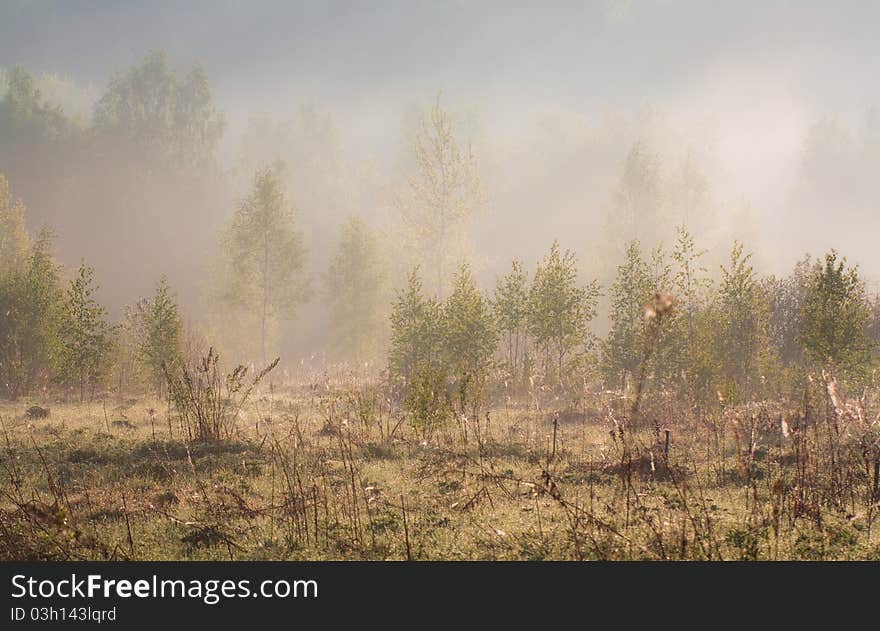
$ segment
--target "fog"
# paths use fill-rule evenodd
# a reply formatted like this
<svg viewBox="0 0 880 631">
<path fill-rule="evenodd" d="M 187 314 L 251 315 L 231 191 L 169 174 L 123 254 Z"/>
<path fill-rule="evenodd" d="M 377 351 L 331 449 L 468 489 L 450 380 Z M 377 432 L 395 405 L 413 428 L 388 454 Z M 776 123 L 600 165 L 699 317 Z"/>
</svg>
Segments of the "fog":
<svg viewBox="0 0 880 631">
<path fill-rule="evenodd" d="M 37 78 L 44 97 L 86 127 L 111 77 L 139 63 L 149 51 L 162 51 L 181 78 L 195 65 L 203 67 L 215 107 L 225 121 L 209 183 L 145 186 L 130 182 L 140 155 L 110 158 L 103 170 L 84 169 L 77 156 L 58 157 L 51 168 L 2 150 L 0 171 L 8 175 L 14 194 L 26 202 L 31 229 L 47 223 L 57 231 L 58 257 L 69 266 L 84 258 L 96 267 L 104 301 L 115 311 L 149 291 L 160 274 L 167 273 L 195 318 L 204 298 L 216 233 L 251 185 L 254 169 L 281 158 L 308 254 L 306 273 L 318 283 L 332 256 L 343 219 L 357 213 L 382 232 L 388 257 L 398 257 L 393 196 L 413 164 L 412 149 L 420 115 L 438 99 L 453 116 L 457 138 L 473 147 L 488 200 L 468 231 L 467 254 L 481 283 L 489 287 L 515 256 L 533 266 L 555 239 L 578 254 L 584 278 L 607 279 L 624 244 L 606 229 L 629 154 L 639 145 L 656 167 L 662 190 L 651 203 L 664 208 L 659 221 L 636 233 L 646 246 L 669 240 L 675 226 L 686 222 L 716 268 L 736 238 L 745 242 L 762 271 L 784 273 L 806 252 L 818 255 L 833 246 L 859 265 L 870 281 L 880 277 L 880 258 L 872 236 L 880 225 L 880 74 L 879 6 L 873 3 L 612 1 L 531 3 L 407 2 L 32 2 L 8 0 L 0 6 L 0 68 L 21 66 Z M 322 317 L 319 299 L 304 307 L 287 343 L 299 353 L 319 348 Z"/>
</svg>

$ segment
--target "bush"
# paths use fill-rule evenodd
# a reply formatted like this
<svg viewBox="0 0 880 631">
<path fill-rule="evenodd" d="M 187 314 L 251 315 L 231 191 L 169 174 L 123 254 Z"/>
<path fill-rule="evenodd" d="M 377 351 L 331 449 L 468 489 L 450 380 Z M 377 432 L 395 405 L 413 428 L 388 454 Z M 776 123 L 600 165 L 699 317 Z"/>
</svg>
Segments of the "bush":
<svg viewBox="0 0 880 631">
<path fill-rule="evenodd" d="M 190 441 L 212 441 L 231 437 L 234 431 L 235 423 L 244 404 L 255 387 L 280 362 L 278 357 L 248 383 L 246 382 L 247 367 L 239 365 L 231 373 L 224 375 L 219 368 L 219 357 L 211 347 L 207 354 L 199 360 L 193 369 L 183 365 L 176 369 L 165 367 L 167 385 L 171 400 Z"/>
<path fill-rule="evenodd" d="M 408 395 L 405 401 L 405 406 L 411 422 L 416 429 L 426 434 L 430 434 L 433 430 L 444 425 L 450 417 L 452 412 L 445 376 L 441 370 L 426 364 L 416 372 L 411 382 Z"/>
</svg>

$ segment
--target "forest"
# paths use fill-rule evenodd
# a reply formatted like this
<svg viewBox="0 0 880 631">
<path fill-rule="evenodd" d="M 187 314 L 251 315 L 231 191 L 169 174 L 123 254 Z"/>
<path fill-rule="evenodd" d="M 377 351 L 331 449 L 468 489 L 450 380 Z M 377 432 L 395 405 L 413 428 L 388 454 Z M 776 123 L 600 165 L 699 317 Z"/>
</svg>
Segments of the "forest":
<svg viewBox="0 0 880 631">
<path fill-rule="evenodd" d="M 285 114 L 253 114 L 238 129 L 239 147 L 228 141 L 230 125 L 204 66 L 181 67 L 166 52 L 152 51 L 114 72 L 100 88 L 17 65 L 0 70 L 0 560 L 196 559 L 803 560 L 880 559 L 876 519 L 880 504 L 880 303 L 869 236 L 850 227 L 877 207 L 880 119 L 869 107 L 860 128 L 825 116 L 807 126 L 787 204 L 799 210 L 774 229 L 728 187 L 703 148 L 682 152 L 659 114 L 601 119 L 583 135 L 541 119 L 521 148 L 495 138 L 468 103 L 439 91 L 419 96 L 367 159 L 350 146 L 329 112 L 309 102 Z"/>
</svg>

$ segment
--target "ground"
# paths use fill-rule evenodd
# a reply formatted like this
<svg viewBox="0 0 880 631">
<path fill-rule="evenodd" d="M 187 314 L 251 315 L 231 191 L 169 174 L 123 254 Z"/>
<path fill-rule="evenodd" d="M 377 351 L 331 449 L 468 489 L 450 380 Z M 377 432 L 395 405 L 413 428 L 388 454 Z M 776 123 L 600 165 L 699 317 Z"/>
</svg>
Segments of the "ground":
<svg viewBox="0 0 880 631">
<path fill-rule="evenodd" d="M 97 398 L 89 403 L 38 398 L 0 403 L 4 437 L 0 458 L 0 559 L 396 559 L 441 560 L 482 559 L 880 559 L 880 537 L 876 534 L 877 480 L 841 428 L 785 405 L 762 405 L 662 418 L 647 409 L 637 425 L 618 422 L 612 398 L 603 393 L 583 393 L 577 404 L 502 397 L 474 419 L 454 419 L 432 432 L 418 431 L 375 383 L 336 385 L 329 382 L 267 388 L 252 395 L 226 439 L 205 442 L 189 441 L 167 404 L 149 396 Z M 50 410 L 47 417 L 27 410 L 35 404 Z"/>
</svg>

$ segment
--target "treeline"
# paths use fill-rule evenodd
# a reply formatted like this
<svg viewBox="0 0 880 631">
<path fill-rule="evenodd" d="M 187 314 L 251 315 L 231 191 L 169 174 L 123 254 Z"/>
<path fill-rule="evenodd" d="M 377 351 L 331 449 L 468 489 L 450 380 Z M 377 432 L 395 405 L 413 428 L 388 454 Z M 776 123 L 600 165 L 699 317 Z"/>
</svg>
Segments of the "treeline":
<svg viewBox="0 0 880 631">
<path fill-rule="evenodd" d="M 0 76 L 0 166 L 30 209 L 30 227 L 49 225 L 60 235 L 56 245 L 60 258 L 71 264 L 89 245 L 89 261 L 100 277 L 105 306 L 114 313 L 134 297 L 148 292 L 159 274 L 168 274 L 185 308 L 198 308 L 213 337 L 223 338 L 240 356 L 262 360 L 264 343 L 275 354 L 324 354 L 331 359 L 376 359 L 385 341 L 375 327 L 386 318 L 391 289 L 402 285 L 413 265 L 420 265 L 430 290 L 440 297 L 448 290 L 455 265 L 462 260 L 481 260 L 475 272 L 481 274 L 499 258 L 485 247 L 505 249 L 514 235 L 499 230 L 476 251 L 474 223 L 494 203 L 513 221 L 532 203 L 506 199 L 498 180 L 518 180 L 491 154 L 483 173 L 469 138 L 461 136 L 460 116 L 441 107 L 439 99 L 417 117 L 406 116 L 404 145 L 390 135 L 388 145 L 375 150 L 394 154 L 393 165 L 377 171 L 371 160 L 356 156 L 336 135 L 330 116 L 313 107 L 251 118 L 237 151 L 222 166 L 217 150 L 227 131 L 205 74 L 198 66 L 181 74 L 162 53 L 154 52 L 115 74 L 99 92 L 70 98 L 79 88 L 69 83 L 59 105 L 58 79 L 37 78 L 21 67 Z M 250 195 L 256 173 L 270 167 L 279 188 L 290 193 L 289 209 L 296 209 L 294 232 L 302 234 L 296 285 L 311 279 L 311 292 L 297 292 L 296 304 L 276 305 L 277 287 L 255 313 L 252 302 L 203 301 L 203 297 L 227 298 L 228 262 L 215 237 L 238 198 Z M 596 248 L 608 247 L 596 260 L 612 261 L 622 241 L 679 222 L 678 206 L 686 209 L 690 226 L 699 233 L 712 215 L 706 184 L 694 165 L 666 181 L 661 177 L 659 156 L 639 141 L 627 152 L 628 132 L 603 164 L 584 163 L 588 172 L 622 169 L 608 209 L 592 208 L 582 216 L 607 210 L 610 219 Z M 339 298 L 339 290 L 368 279 L 382 297 L 365 305 Z M 344 320 L 371 321 L 373 333 L 349 340 Z M 360 255 L 371 257 L 369 277 L 345 262 Z M 574 245 L 584 249 L 594 235 L 585 230 Z M 529 195 L 545 195 L 546 185 L 535 184 Z M 326 320 L 341 324 L 336 331 L 327 331 Z M 496 182 L 490 196 L 482 179 Z M 560 142 L 542 135 L 541 143 Z"/>
<path fill-rule="evenodd" d="M 303 107 L 287 120 L 256 116 L 249 123 L 237 156 L 221 166 L 217 148 L 225 133 L 224 116 L 216 106 L 205 73 L 198 66 L 180 74 L 162 52 L 150 52 L 132 66 L 117 72 L 94 98 L 82 96 L 80 116 L 51 99 L 56 78 L 38 78 L 20 66 L 0 74 L 0 172 L 7 176 L 17 195 L 28 201 L 30 227 L 49 226 L 60 236 L 54 245 L 61 260 L 76 261 L 88 246 L 89 262 L 99 276 L 105 307 L 115 315 L 134 296 L 148 293 L 158 275 L 167 274 L 185 309 L 200 312 L 200 324 L 240 357 L 256 361 L 270 353 L 314 352 L 324 347 L 332 359 L 376 360 L 385 341 L 376 331 L 387 314 L 374 302 L 362 306 L 353 287 L 377 284 L 383 302 L 387 302 L 393 275 L 379 242 L 380 230 L 360 218 L 376 212 L 375 189 L 369 175 L 343 163 L 329 118 L 313 108 Z M 272 230 L 262 232 L 272 236 L 266 270 L 249 257 L 249 239 L 256 238 L 261 220 L 275 221 L 285 235 L 304 235 L 283 243 Z M 236 201 L 267 192 L 284 204 L 257 217 Z M 368 333 L 351 340 L 345 336 L 345 321 L 356 317 Z M 452 220 L 441 243 L 448 249 L 456 225 Z M 327 318 L 339 324 L 338 335 L 325 334 Z M 230 233 L 230 210 L 238 217 L 238 227 Z M 447 118 L 436 122 L 448 131 Z"/>
<path fill-rule="evenodd" d="M 97 226 L 102 237 L 99 247 L 89 247 L 91 262 L 100 273 L 108 306 L 115 311 L 124 303 L 131 287 L 140 294 L 155 282 L 154 271 L 157 266 L 174 277 L 189 302 L 198 294 L 205 254 L 211 246 L 219 209 L 227 206 L 228 192 L 216 155 L 225 125 L 223 116 L 215 107 L 205 73 L 198 66 L 182 76 L 173 69 L 164 54 L 148 53 L 139 63 L 114 75 L 101 93 L 95 94 L 89 114 L 78 117 L 44 93 L 42 80 L 18 66 L 0 76 L 0 172 L 6 175 L 19 196 L 27 200 L 33 226 L 49 225 L 60 234 L 57 247 L 67 261 L 76 260 L 85 244 L 94 243 Z"/>
<path fill-rule="evenodd" d="M 0 392 L 8 399 L 57 388 L 75 390 L 82 401 L 113 381 L 122 389 L 149 385 L 161 388 L 163 367 L 177 360 L 183 347 L 183 323 L 173 294 L 164 277 L 158 282 L 154 296 L 142 300 L 128 308 L 122 322 L 111 324 L 105 308 L 95 299 L 94 270 L 83 262 L 68 281 L 64 281 L 65 271 L 52 257 L 52 234 L 44 230 L 33 240 L 25 227 L 25 206 L 12 198 L 6 178 L 0 173 Z"/>
<path fill-rule="evenodd" d="M 833 250 L 817 261 L 805 256 L 786 277 L 759 276 L 742 244 L 734 243 L 727 263 L 712 275 L 701 262 L 704 254 L 684 227 L 670 250 L 659 247 L 645 254 L 638 241 L 630 242 L 611 286 L 580 282 L 576 255 L 555 243 L 531 274 L 517 259 L 488 295 L 479 289 L 470 267 L 462 264 L 454 274 L 448 296 L 423 291 L 420 268 L 415 268 L 392 302 L 386 322 L 387 274 L 375 235 L 362 221 L 352 220 L 343 227 L 336 254 L 320 288 L 337 307 L 327 327 L 357 358 L 374 357 L 387 346 L 388 373 L 396 390 L 419 415 L 474 414 L 489 387 L 515 392 L 541 387 L 572 393 L 586 386 L 625 392 L 636 384 L 698 404 L 730 403 L 792 395 L 811 371 L 824 370 L 851 384 L 863 385 L 871 378 L 880 331 L 880 300 L 867 292 L 860 274 Z M 52 258 L 52 235 L 45 231 L 32 238 L 25 227 L 25 206 L 12 197 L 5 177 L 0 176 L 0 381 L 4 396 L 13 398 L 51 387 L 71 388 L 83 399 L 103 387 L 164 389 L 167 368 L 185 359 L 188 335 L 173 291 L 165 277 L 158 279 L 153 295 L 127 307 L 120 321 L 113 323 L 95 298 L 94 271 L 84 263 L 68 275 Z M 257 171 L 252 190 L 219 233 L 224 271 L 216 287 L 218 298 L 253 313 L 251 334 L 265 340 L 272 320 L 286 316 L 314 292 L 301 273 L 304 244 L 281 183 L 272 169 Z M 610 328 L 602 338 L 593 330 L 602 294 L 608 299 Z"/>
<path fill-rule="evenodd" d="M 858 385 L 870 378 L 880 331 L 878 297 L 869 295 L 857 271 L 832 251 L 821 260 L 803 259 L 786 278 L 763 277 L 755 272 L 743 244 L 734 243 L 727 263 L 709 272 L 694 237 L 682 227 L 669 248 L 646 249 L 634 238 L 674 224 L 664 188 L 655 156 L 638 142 L 627 155 L 607 228 L 593 234 L 602 282 L 581 283 L 576 256 L 555 244 L 533 271 L 516 260 L 491 293 L 481 292 L 470 267 L 455 264 L 475 258 L 469 242 L 470 220 L 486 207 L 487 197 L 472 148 L 456 136 L 452 116 L 436 102 L 422 117 L 413 138 L 409 167 L 388 201 L 395 220 L 388 226 L 374 226 L 354 214 L 329 238 L 318 230 L 336 230 L 340 204 L 324 202 L 332 186 L 309 186 L 313 173 L 268 160 L 274 127 L 254 136 L 246 174 L 235 176 L 248 187 L 239 204 L 215 194 L 229 178 L 217 168 L 216 151 L 224 126 L 203 72 L 197 68 L 180 77 L 161 53 L 151 53 L 135 66 L 115 75 L 97 100 L 89 122 L 76 121 L 44 98 L 35 79 L 20 67 L 9 73 L 0 103 L 0 167 L 37 212 L 31 223 L 52 225 L 79 256 L 98 232 L 101 243 L 87 250 L 105 288 L 108 280 L 135 296 L 151 294 L 110 317 L 114 305 L 97 301 L 94 269 L 85 264 L 67 272 L 56 263 L 51 233 L 28 234 L 24 209 L 3 177 L 0 204 L 0 384 L 4 397 L 22 396 L 43 388 L 66 387 L 86 398 L 103 387 L 164 389 L 164 367 L 183 360 L 199 336 L 221 342 L 225 358 L 265 365 L 305 318 L 295 319 L 307 303 L 323 310 L 311 317 L 331 360 L 388 365 L 390 381 L 411 406 L 460 412 L 502 384 L 509 392 L 540 388 L 571 392 L 586 386 L 622 391 L 643 386 L 696 403 L 735 402 L 790 394 L 810 371 L 824 369 Z M 706 206 L 706 183 L 689 169 L 685 218 L 689 227 Z M 205 295 L 200 321 L 185 328 L 176 292 Z M 297 148 L 308 154 L 330 147 L 326 122 L 311 120 L 320 140 Z M 298 210 L 288 198 L 292 180 Z M 333 163 L 332 155 L 319 155 L 316 161 Z M 175 277 L 163 279 L 159 264 Z"/>
<path fill-rule="evenodd" d="M 880 334 L 880 302 L 877 295 L 869 295 L 857 269 L 833 250 L 820 259 L 803 258 L 787 277 L 757 275 L 742 244 L 733 243 L 728 262 L 713 276 L 700 262 L 704 255 L 684 227 L 670 252 L 658 247 L 646 255 L 637 241 L 632 241 L 610 287 L 579 283 L 576 256 L 555 243 L 531 275 L 516 259 L 490 295 L 479 292 L 467 265 L 458 270 L 451 295 L 444 302 L 425 295 L 417 271 L 392 306 L 389 372 L 416 423 L 429 426 L 461 413 L 474 419 L 490 391 L 506 396 L 542 391 L 575 399 L 579 394 L 601 388 L 628 395 L 650 393 L 694 405 L 733 405 L 751 401 L 799 396 L 811 374 L 830 376 L 857 391 L 872 380 Z M 610 331 L 600 339 L 591 329 L 600 295 L 606 291 L 610 300 Z"/>
<path fill-rule="evenodd" d="M 166 276 L 159 276 L 152 294 L 122 308 L 122 317 L 112 322 L 105 307 L 96 299 L 95 270 L 83 261 L 76 270 L 66 270 L 53 255 L 53 233 L 44 229 L 33 239 L 26 226 L 24 202 L 13 197 L 6 177 L 0 174 L 0 395 L 13 398 L 55 388 L 76 390 L 81 401 L 110 386 L 120 392 L 146 389 L 165 394 L 170 372 L 206 352 L 203 338 L 223 339 L 200 322 L 185 326 L 182 310 Z M 261 341 L 262 366 L 267 365 L 267 337 L 275 321 L 293 318 L 299 305 L 309 300 L 314 290 L 302 271 L 305 248 L 284 188 L 273 168 L 257 171 L 251 192 L 214 236 L 219 244 L 218 274 L 209 282 L 210 300 L 230 325 Z M 322 279 L 321 293 L 337 307 L 328 327 L 352 358 L 375 358 L 383 347 L 382 297 L 385 293 L 383 268 L 376 238 L 364 222 L 353 217 L 342 228 L 338 253 Z"/>
</svg>

